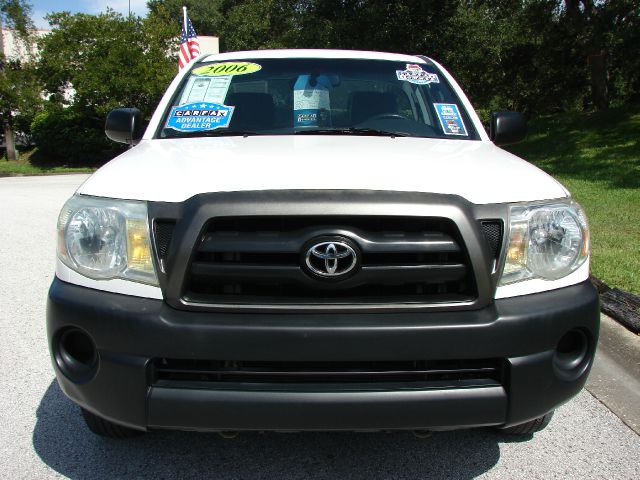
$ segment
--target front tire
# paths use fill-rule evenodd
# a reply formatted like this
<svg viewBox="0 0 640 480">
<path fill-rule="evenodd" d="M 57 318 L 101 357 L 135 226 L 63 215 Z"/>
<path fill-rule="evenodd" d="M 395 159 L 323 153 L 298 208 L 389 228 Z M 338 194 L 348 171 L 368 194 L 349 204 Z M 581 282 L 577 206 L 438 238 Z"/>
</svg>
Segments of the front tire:
<svg viewBox="0 0 640 480">
<path fill-rule="evenodd" d="M 553 417 L 554 411 L 542 416 L 524 423 L 505 428 L 500 428 L 499 430 L 504 433 L 512 435 L 529 435 L 542 430 L 548 425 L 552 417 Z"/>
<path fill-rule="evenodd" d="M 81 410 L 84 421 L 91 432 L 97 435 L 108 438 L 119 439 L 125 439 L 135 437 L 141 435 L 143 432 L 119 425 L 102 418 L 82 408 Z"/>
</svg>

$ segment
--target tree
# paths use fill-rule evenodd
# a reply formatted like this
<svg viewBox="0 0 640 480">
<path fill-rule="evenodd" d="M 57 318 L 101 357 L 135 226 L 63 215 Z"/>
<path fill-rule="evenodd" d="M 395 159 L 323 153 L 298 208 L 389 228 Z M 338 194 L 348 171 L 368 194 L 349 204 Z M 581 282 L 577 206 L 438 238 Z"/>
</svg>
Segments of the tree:
<svg viewBox="0 0 640 480">
<path fill-rule="evenodd" d="M 637 0 L 566 0 L 558 4 L 560 23 L 570 38 L 573 46 L 581 51 L 585 77 L 590 89 L 590 101 L 595 109 L 604 110 L 608 108 L 613 95 L 623 93 L 613 88 L 614 84 L 623 85 L 624 94 L 631 96 L 640 93 L 633 79 L 638 79 L 639 69 L 638 57 L 639 51 L 638 43 L 639 37 L 638 32 L 640 16 Z M 626 78 L 614 77 L 619 74 Z"/>
<path fill-rule="evenodd" d="M 209 1 L 195 0 L 148 0 L 149 11 L 148 20 L 165 25 L 175 38 L 179 38 L 182 21 L 182 6 L 187 6 L 189 16 L 198 35 L 212 35 L 220 37 L 222 51 L 247 50 L 269 48 L 293 47 L 300 43 L 297 37 L 298 30 L 294 28 L 295 19 L 299 17 L 306 1 L 286 0 L 213 0 Z"/>
<path fill-rule="evenodd" d="M 611 5 L 609 12 L 610 20 L 612 26 L 607 33 L 609 49 L 608 62 L 608 75 L 609 91 L 612 101 L 619 103 L 623 103 L 627 101 L 640 101 L 640 9 L 637 5 L 637 0 L 620 0 Z"/>
<path fill-rule="evenodd" d="M 53 28 L 51 33 L 39 41 L 40 52 L 39 73 L 47 92 L 60 96 L 72 88 L 74 93 L 70 102 L 76 107 L 103 116 L 111 109 L 121 106 L 136 106 L 146 115 L 150 113 L 175 73 L 175 65 L 165 54 L 170 49 L 169 40 L 161 38 L 139 17 L 126 18 L 112 10 L 99 15 L 77 14 L 73 15 L 67 12 L 51 14 L 47 18 Z"/>
<path fill-rule="evenodd" d="M 18 38 L 24 45 L 27 51 L 30 51 L 31 35 L 33 24 L 30 18 L 31 5 L 23 0 L 0 0 L 0 121 L 2 125 L 8 160 L 17 160 L 13 130 L 13 116 L 20 100 L 21 103 L 21 93 L 27 92 L 31 80 L 23 77 L 20 73 L 22 62 L 18 61 L 8 64 L 5 54 L 4 38 L 1 31 L 5 26 L 14 30 Z"/>
<path fill-rule="evenodd" d="M 40 95 L 41 88 L 36 76 L 34 63 L 15 61 L 9 61 L 5 63 L 3 72 L 0 76 L 0 112 L 5 119 L 11 132 L 10 139 L 15 135 L 20 134 L 23 140 L 28 139 L 31 122 L 42 105 L 42 99 Z M 9 153 L 9 142 L 7 142 L 7 158 L 15 161 L 15 151 L 13 158 Z"/>
<path fill-rule="evenodd" d="M 223 2 L 221 9 L 225 21 L 220 23 L 219 30 L 222 47 L 226 50 L 255 50 L 265 48 L 285 48 L 300 42 L 299 38 L 292 42 L 289 38 L 293 27 L 293 22 L 296 16 L 295 2 L 279 0 L 265 0 L 259 1 L 254 0 L 242 2 Z"/>
<path fill-rule="evenodd" d="M 220 27 L 225 21 L 222 10 L 223 0 L 208 0 L 204 1 L 192 0 L 149 0 L 147 3 L 149 11 L 148 19 L 155 23 L 165 25 L 173 38 L 179 38 L 183 19 L 183 6 L 187 7 L 189 16 L 198 35 L 205 35 L 220 36 Z"/>
<path fill-rule="evenodd" d="M 40 56 L 37 73 L 52 101 L 45 115 L 38 117 L 36 144 L 53 159 L 65 160 L 64 143 L 52 138 L 48 132 L 71 132 L 81 124 L 84 138 L 70 137 L 66 139 L 73 151 L 84 150 L 87 164 L 100 163 L 119 150 L 103 136 L 104 120 L 110 109 L 126 106 L 139 108 L 145 117 L 150 116 L 168 84 L 176 73 L 176 62 L 166 54 L 175 48 L 176 39 L 171 37 L 162 24 L 133 16 L 125 17 L 109 9 L 104 13 L 97 15 L 58 13 L 47 16 L 52 32 L 39 40 Z M 67 158 L 67 161 L 79 162 L 80 158 Z"/>
</svg>

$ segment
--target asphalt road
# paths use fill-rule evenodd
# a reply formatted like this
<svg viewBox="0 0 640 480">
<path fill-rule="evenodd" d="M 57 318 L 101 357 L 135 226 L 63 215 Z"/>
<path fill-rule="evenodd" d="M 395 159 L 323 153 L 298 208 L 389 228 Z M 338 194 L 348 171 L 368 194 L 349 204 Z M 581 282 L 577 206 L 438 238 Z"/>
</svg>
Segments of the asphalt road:
<svg viewBox="0 0 640 480">
<path fill-rule="evenodd" d="M 148 478 L 291 479 L 298 478 L 381 479 L 558 478 L 640 479 L 640 438 L 586 390 L 558 410 L 548 429 L 522 441 L 488 430 L 436 433 L 429 439 L 416 439 L 409 433 L 358 433 L 244 434 L 233 440 L 225 440 L 214 434 L 155 432 L 130 441 L 110 441 L 93 436 L 84 426 L 77 408 L 62 394 L 55 381 L 48 355 L 45 337 L 45 298 L 54 268 L 56 217 L 62 204 L 86 176 L 0 178 L 0 406 L 0 478 Z"/>
</svg>

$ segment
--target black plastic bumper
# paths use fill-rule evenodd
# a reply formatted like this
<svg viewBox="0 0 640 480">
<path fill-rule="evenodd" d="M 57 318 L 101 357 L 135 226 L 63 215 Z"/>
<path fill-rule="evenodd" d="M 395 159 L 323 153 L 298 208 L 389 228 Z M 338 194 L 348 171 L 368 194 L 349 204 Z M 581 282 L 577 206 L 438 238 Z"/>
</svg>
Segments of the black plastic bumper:
<svg viewBox="0 0 640 480">
<path fill-rule="evenodd" d="M 73 285 L 55 279 L 50 289 L 47 311 L 47 329 L 57 377 L 63 391 L 75 402 L 105 418 L 137 429 L 164 428 L 191 430 L 329 430 L 459 428 L 487 425 L 514 425 L 545 414 L 577 394 L 584 385 L 593 357 L 599 329 L 599 304 L 597 292 L 590 282 L 544 293 L 499 300 L 481 310 L 456 312 L 303 314 L 212 313 L 175 310 L 162 301 L 114 294 Z M 346 389 L 329 384 L 291 385 L 285 389 L 228 387 L 219 388 L 154 385 L 150 373 L 151 360 L 159 358 L 192 359 L 236 359 L 260 361 L 374 361 L 472 359 L 504 359 L 506 367 L 502 384 L 479 384 L 458 388 L 384 388 L 356 385 Z M 60 370 L 56 356 L 60 335 L 71 327 L 79 328 L 90 336 L 98 351 L 97 369 L 89 378 L 71 379 Z M 588 345 L 584 361 L 568 370 L 560 369 L 556 350 L 561 337 L 574 328 L 583 333 Z"/>
</svg>

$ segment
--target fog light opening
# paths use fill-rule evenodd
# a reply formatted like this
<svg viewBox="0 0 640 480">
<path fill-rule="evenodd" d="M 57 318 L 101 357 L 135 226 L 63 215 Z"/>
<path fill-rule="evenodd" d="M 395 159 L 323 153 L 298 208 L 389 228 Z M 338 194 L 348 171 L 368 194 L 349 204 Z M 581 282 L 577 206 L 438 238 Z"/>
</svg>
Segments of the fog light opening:
<svg viewBox="0 0 640 480">
<path fill-rule="evenodd" d="M 89 335 L 80 329 L 74 328 L 69 328 L 60 333 L 54 346 L 54 354 L 56 363 L 63 374 L 75 383 L 84 383 L 90 380 L 94 376 L 97 371 L 98 363 L 98 357 L 97 350 L 93 341 Z"/>
<path fill-rule="evenodd" d="M 561 372 L 574 378 L 576 378 L 582 374 L 588 365 L 589 340 L 587 335 L 582 329 L 572 329 L 562 336 L 556 348 L 553 361 L 556 368 Z"/>
</svg>

